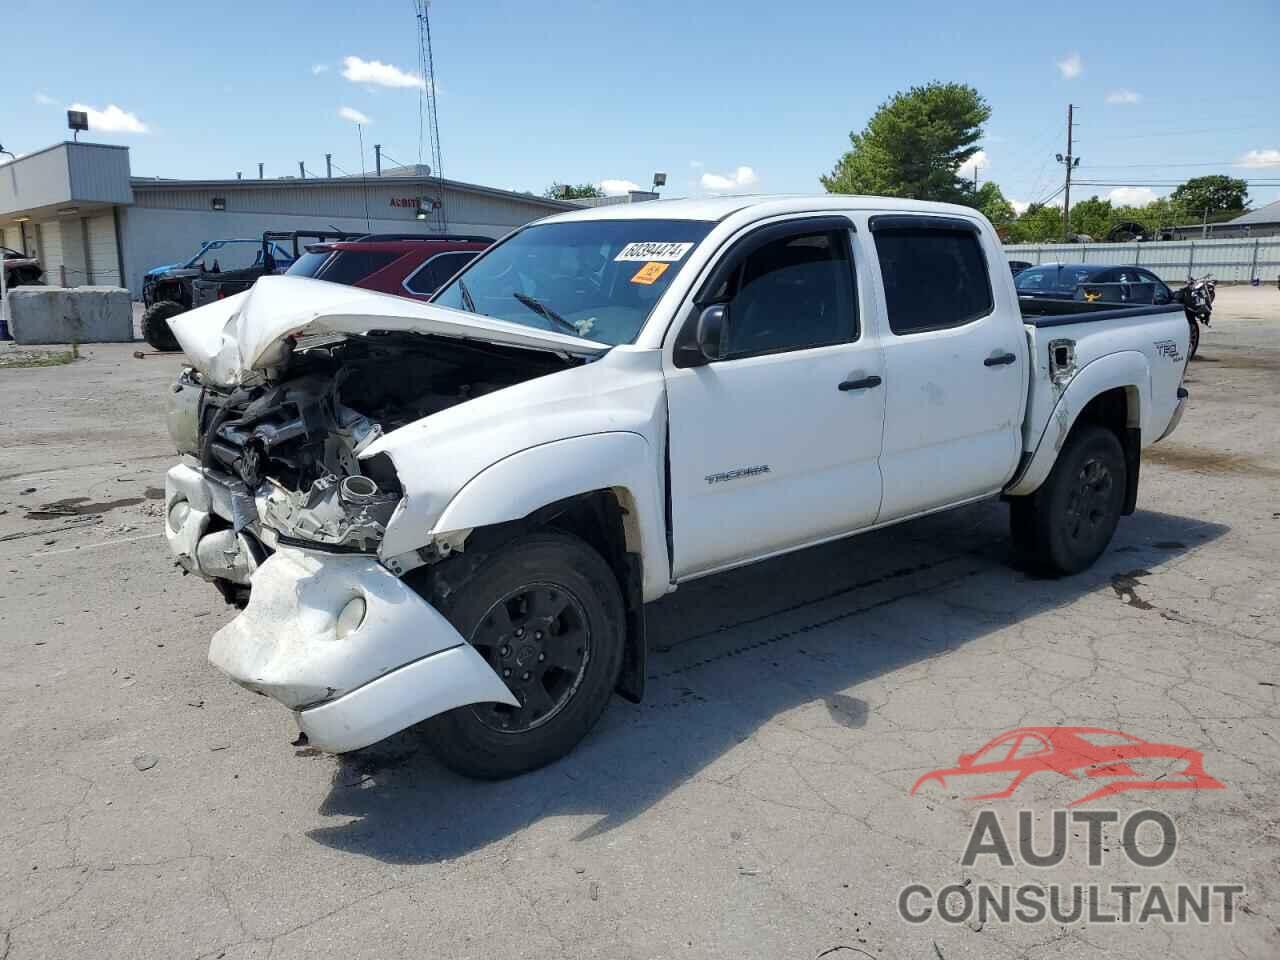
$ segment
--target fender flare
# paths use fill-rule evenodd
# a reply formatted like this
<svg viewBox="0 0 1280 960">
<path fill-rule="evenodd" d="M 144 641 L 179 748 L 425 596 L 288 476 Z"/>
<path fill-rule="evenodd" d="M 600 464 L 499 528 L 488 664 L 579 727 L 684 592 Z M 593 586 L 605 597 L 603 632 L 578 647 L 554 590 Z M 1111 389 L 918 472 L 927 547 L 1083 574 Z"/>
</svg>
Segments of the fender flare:
<svg viewBox="0 0 1280 960">
<path fill-rule="evenodd" d="M 641 557 L 643 598 L 646 602 L 667 594 L 670 584 L 662 491 L 662 462 L 643 435 L 626 430 L 557 440 L 518 451 L 490 465 L 465 484 L 444 509 L 432 529 L 432 536 L 522 519 L 542 507 L 570 497 L 600 490 L 615 490 L 623 506 L 628 551 Z"/>
<path fill-rule="evenodd" d="M 1149 421 L 1151 413 L 1150 384 L 1150 369 L 1146 358 L 1140 351 L 1120 351 L 1091 361 L 1079 370 L 1060 395 L 1037 440 L 1034 451 L 1020 471 L 1005 489 L 1006 495 L 1023 496 L 1035 492 L 1047 478 L 1080 414 L 1091 400 L 1108 390 L 1124 387 L 1129 394 L 1128 427 L 1139 429 Z"/>
</svg>

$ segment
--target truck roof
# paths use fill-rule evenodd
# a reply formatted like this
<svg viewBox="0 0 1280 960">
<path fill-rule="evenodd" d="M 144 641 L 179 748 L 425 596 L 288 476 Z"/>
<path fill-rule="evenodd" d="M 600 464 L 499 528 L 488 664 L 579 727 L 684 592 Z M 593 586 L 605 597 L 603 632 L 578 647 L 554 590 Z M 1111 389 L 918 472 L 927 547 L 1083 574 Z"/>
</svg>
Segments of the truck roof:
<svg viewBox="0 0 1280 960">
<path fill-rule="evenodd" d="M 647 201 L 586 208 L 550 216 L 539 222 L 555 222 L 658 219 L 708 221 L 717 222 L 748 208 L 770 208 L 759 212 L 761 216 L 817 210 L 865 209 L 973 215 L 978 212 L 974 208 L 935 202 L 861 195 L 820 194 L 816 195 L 753 195 Z"/>
</svg>

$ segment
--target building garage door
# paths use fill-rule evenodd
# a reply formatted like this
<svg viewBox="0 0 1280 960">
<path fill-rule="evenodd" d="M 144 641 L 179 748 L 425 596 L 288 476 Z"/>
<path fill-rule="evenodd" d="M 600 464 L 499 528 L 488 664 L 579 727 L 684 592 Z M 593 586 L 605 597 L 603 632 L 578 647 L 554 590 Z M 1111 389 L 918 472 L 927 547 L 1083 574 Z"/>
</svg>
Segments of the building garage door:
<svg viewBox="0 0 1280 960">
<path fill-rule="evenodd" d="M 45 274 L 45 283 L 52 285 L 62 285 L 61 269 L 64 264 L 60 223 L 56 220 L 36 224 L 36 240 L 40 258 Z"/>
<path fill-rule="evenodd" d="M 109 211 L 85 219 L 86 243 L 89 261 L 87 271 L 89 276 L 88 283 L 99 285 L 121 285 L 119 273 L 119 258 L 113 212 Z"/>
<path fill-rule="evenodd" d="M 21 240 L 20 227 L 5 227 L 0 235 L 0 245 L 19 252 L 23 252 L 22 238 Z"/>
</svg>

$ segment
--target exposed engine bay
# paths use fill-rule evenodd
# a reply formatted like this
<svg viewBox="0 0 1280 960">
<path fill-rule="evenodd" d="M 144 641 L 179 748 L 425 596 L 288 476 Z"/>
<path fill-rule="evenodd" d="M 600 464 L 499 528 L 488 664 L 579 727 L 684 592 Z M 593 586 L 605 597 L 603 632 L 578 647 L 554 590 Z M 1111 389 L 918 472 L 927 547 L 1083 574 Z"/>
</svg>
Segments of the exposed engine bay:
<svg viewBox="0 0 1280 960">
<path fill-rule="evenodd" d="M 400 333 L 373 333 L 357 336 L 324 336 L 299 339 L 285 366 L 260 382 L 231 390 L 204 383 L 198 373 L 188 370 L 175 386 L 176 402 L 170 413 L 170 430 L 181 451 L 197 457 L 208 475 L 226 480 L 231 490 L 234 535 L 259 522 L 281 541 L 363 552 L 375 550 L 402 495 L 392 463 L 385 455 L 359 460 L 359 455 L 385 433 L 466 401 L 582 362 L 549 353 L 450 338 Z"/>
</svg>

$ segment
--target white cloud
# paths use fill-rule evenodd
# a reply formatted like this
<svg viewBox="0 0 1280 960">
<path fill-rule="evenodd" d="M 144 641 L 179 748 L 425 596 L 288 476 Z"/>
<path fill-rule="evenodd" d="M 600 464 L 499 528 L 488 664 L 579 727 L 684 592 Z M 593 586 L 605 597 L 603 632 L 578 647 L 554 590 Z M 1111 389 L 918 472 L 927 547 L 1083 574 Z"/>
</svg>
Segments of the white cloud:
<svg viewBox="0 0 1280 960">
<path fill-rule="evenodd" d="M 1253 149 L 1244 154 L 1234 165 L 1244 167 L 1262 167 L 1280 165 L 1280 149 Z"/>
<path fill-rule="evenodd" d="M 311 68 L 312 75 L 319 75 L 328 72 L 330 68 L 328 64 L 320 63 L 316 63 Z"/>
<path fill-rule="evenodd" d="M 1030 205 L 1030 201 L 1023 201 L 1010 198 L 1009 201 L 1014 210 L 1015 214 L 1019 216 L 1026 212 Z"/>
<path fill-rule="evenodd" d="M 984 150 L 979 150 L 957 168 L 957 175 L 966 178 L 971 179 L 975 169 L 987 169 L 990 165 L 988 156 Z"/>
<path fill-rule="evenodd" d="M 1119 187 L 1108 192 L 1107 199 L 1115 206 L 1143 206 L 1152 202 L 1157 199 L 1157 195 L 1148 187 Z"/>
<path fill-rule="evenodd" d="M 639 191 L 645 189 L 638 184 L 632 181 L 624 179 L 604 179 L 599 183 L 599 187 L 607 196 L 616 196 L 626 194 L 631 191 Z"/>
<path fill-rule="evenodd" d="M 1127 89 L 1118 89 L 1108 93 L 1106 97 L 1106 103 L 1116 105 L 1131 105 L 1140 103 L 1143 99 L 1142 95 L 1134 91 Z"/>
<path fill-rule="evenodd" d="M 416 74 L 404 71 L 393 65 L 376 60 L 367 61 L 355 56 L 346 56 L 344 60 L 343 76 L 351 82 L 393 88 L 425 88 L 425 81 Z"/>
<path fill-rule="evenodd" d="M 1056 65 L 1063 78 L 1070 80 L 1076 78 L 1082 73 L 1083 65 L 1079 53 L 1073 52 L 1062 59 L 1056 61 Z"/>
<path fill-rule="evenodd" d="M 54 98 L 41 91 L 36 91 L 33 96 L 34 102 L 41 105 L 52 105 L 57 102 Z"/>
<path fill-rule="evenodd" d="M 720 192 L 737 190 L 755 185 L 759 179 L 754 170 L 750 166 L 740 165 L 732 174 L 724 175 L 709 173 L 702 174 L 700 182 L 704 190 Z"/>
<path fill-rule="evenodd" d="M 110 103 L 103 111 L 81 103 L 73 103 L 67 109 L 84 112 L 88 115 L 89 130 L 108 132 L 122 132 L 144 134 L 149 132 L 147 125 L 140 120 L 137 115 Z"/>
<path fill-rule="evenodd" d="M 357 110 L 351 107 L 343 106 L 337 111 L 339 116 L 343 119 L 362 125 L 370 125 L 372 122 L 368 116 Z"/>
</svg>

